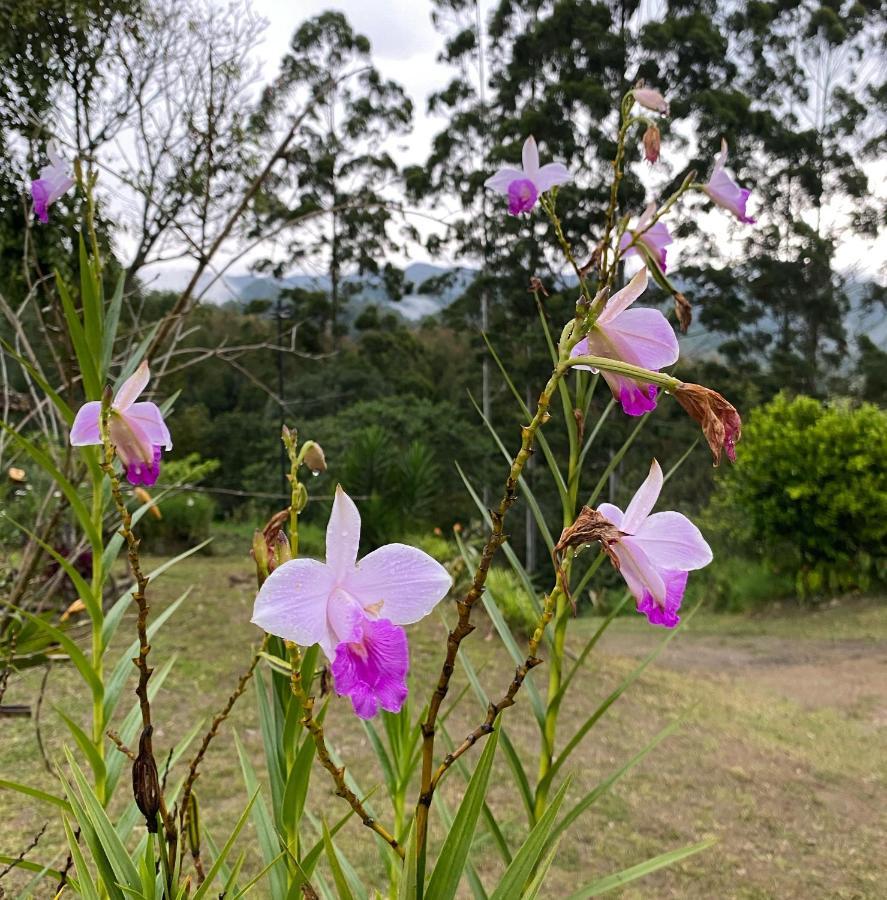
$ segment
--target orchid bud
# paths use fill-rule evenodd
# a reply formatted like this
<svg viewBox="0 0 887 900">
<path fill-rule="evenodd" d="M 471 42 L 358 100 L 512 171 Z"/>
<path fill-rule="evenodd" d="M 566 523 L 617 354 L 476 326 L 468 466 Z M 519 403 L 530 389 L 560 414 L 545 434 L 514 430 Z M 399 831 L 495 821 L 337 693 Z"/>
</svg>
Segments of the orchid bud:
<svg viewBox="0 0 887 900">
<path fill-rule="evenodd" d="M 690 416 L 700 424 L 713 455 L 715 466 L 719 465 L 723 450 L 731 461 L 735 462 L 735 445 L 741 438 L 741 419 L 736 409 L 718 392 L 697 384 L 683 383 L 674 392 L 675 398 Z"/>
<path fill-rule="evenodd" d="M 650 124 L 644 133 L 643 138 L 643 143 L 645 160 L 654 165 L 659 159 L 660 155 L 660 131 L 656 125 Z"/>
<path fill-rule="evenodd" d="M 268 545 L 262 531 L 256 530 L 253 538 L 251 552 L 256 564 L 257 572 L 260 582 L 267 578 L 269 571 L 269 554 Z"/>
<path fill-rule="evenodd" d="M 327 467 L 324 452 L 321 446 L 314 441 L 310 441 L 305 444 L 302 453 L 302 460 L 314 476 L 326 471 Z"/>
<path fill-rule="evenodd" d="M 289 540 L 282 529 L 277 534 L 274 549 L 274 563 L 272 568 L 276 568 L 292 559 L 292 555 Z"/>
<path fill-rule="evenodd" d="M 669 112 L 669 105 L 661 93 L 655 89 L 640 87 L 636 87 L 632 92 L 635 101 L 642 106 L 653 111 L 667 116 Z"/>
</svg>

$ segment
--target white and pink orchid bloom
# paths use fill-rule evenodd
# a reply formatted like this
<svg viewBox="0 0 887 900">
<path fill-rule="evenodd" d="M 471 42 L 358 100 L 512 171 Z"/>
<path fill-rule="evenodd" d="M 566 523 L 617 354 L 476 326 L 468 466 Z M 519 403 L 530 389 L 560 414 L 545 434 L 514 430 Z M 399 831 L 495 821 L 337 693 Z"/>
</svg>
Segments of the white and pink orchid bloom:
<svg viewBox="0 0 887 900">
<path fill-rule="evenodd" d="M 522 169 L 505 167 L 485 181 L 485 186 L 508 197 L 508 210 L 511 215 L 515 215 L 532 210 L 541 194 L 572 179 L 572 175 L 562 163 L 549 163 L 540 167 L 538 149 L 534 137 L 530 135 L 524 143 L 522 153 Z"/>
<path fill-rule="evenodd" d="M 655 89 L 647 88 L 634 88 L 632 93 L 636 102 L 646 108 L 664 115 L 668 115 L 669 111 L 669 104 L 661 93 Z"/>
<path fill-rule="evenodd" d="M 683 597 L 689 572 L 707 566 L 712 560 L 711 549 L 696 526 L 680 513 L 668 510 L 650 515 L 663 486 L 663 472 L 654 458 L 648 475 L 624 512 L 609 502 L 600 504 L 597 511 L 623 533 L 620 539 L 609 545 L 619 561 L 619 569 L 637 603 L 637 610 L 645 615 L 650 623 L 671 628 L 676 626 L 680 620 L 678 613 Z"/>
<path fill-rule="evenodd" d="M 657 371 L 676 362 L 679 355 L 679 347 L 673 328 L 659 310 L 648 308 L 628 309 L 645 290 L 648 282 L 647 268 L 642 268 L 625 287 L 611 297 L 586 338 L 579 342 L 573 350 L 571 357 L 593 355 L 621 361 Z M 627 415 L 638 416 L 656 407 L 657 386 L 638 382 L 620 374 L 604 371 L 602 375 Z M 575 367 L 589 369 L 584 365 Z"/>
<path fill-rule="evenodd" d="M 111 404 L 109 422 L 109 438 L 126 470 L 127 478 L 131 484 L 151 486 L 156 483 L 159 476 L 161 452 L 172 449 L 171 437 L 160 410 L 152 401 L 136 402 L 148 383 L 150 374 L 147 362 L 143 361 L 132 375 L 121 386 Z M 101 401 L 89 401 L 78 410 L 71 429 L 70 442 L 73 446 L 101 445 L 102 441 L 100 431 Z"/>
<path fill-rule="evenodd" d="M 50 164 L 41 169 L 40 177 L 32 182 L 31 191 L 35 212 L 39 220 L 45 225 L 48 221 L 48 207 L 62 196 L 74 185 L 75 181 L 70 175 L 69 163 L 59 153 L 54 144 L 50 143 L 47 149 Z"/>
<path fill-rule="evenodd" d="M 647 264 L 651 259 L 663 273 L 667 270 L 666 260 L 667 252 L 665 248 L 674 242 L 666 225 L 660 220 L 648 228 L 648 224 L 656 209 L 656 203 L 651 203 L 646 208 L 633 230 L 625 232 L 620 241 L 620 256 L 640 255 Z M 638 244 L 643 245 L 643 253 Z M 634 246 L 629 246 L 634 241 Z"/>
<path fill-rule="evenodd" d="M 741 222 L 754 225 L 757 220 L 748 216 L 746 210 L 747 202 L 751 193 L 749 189 L 740 188 L 724 170 L 728 152 L 728 146 L 726 140 L 722 138 L 721 151 L 715 158 L 715 164 L 710 179 L 703 189 L 716 205 L 730 212 Z"/>
<path fill-rule="evenodd" d="M 399 543 L 384 545 L 357 561 L 361 524 L 360 514 L 351 498 L 338 485 L 327 529 L 325 563 L 300 557 L 277 567 L 267 578 L 256 597 L 252 622 L 270 633 L 303 646 L 318 644 L 331 662 L 336 693 L 350 696 L 355 713 L 362 718 L 373 718 L 380 708 L 393 712 L 400 710 L 407 696 L 408 646 L 403 626 L 420 621 L 443 599 L 453 582 L 445 568 L 421 550 Z"/>
</svg>

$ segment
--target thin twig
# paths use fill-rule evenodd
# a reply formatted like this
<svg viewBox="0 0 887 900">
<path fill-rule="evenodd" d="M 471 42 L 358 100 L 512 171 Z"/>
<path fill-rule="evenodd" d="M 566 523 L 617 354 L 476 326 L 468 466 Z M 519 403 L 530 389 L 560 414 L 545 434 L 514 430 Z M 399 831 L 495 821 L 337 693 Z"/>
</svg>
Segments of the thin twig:
<svg viewBox="0 0 887 900">
<path fill-rule="evenodd" d="M 4 878 L 12 869 L 22 863 L 30 852 L 37 847 L 40 840 L 48 827 L 48 823 L 44 823 L 42 827 L 33 838 L 28 846 L 22 850 L 15 860 L 11 862 L 0 871 L 0 879 Z"/>
</svg>

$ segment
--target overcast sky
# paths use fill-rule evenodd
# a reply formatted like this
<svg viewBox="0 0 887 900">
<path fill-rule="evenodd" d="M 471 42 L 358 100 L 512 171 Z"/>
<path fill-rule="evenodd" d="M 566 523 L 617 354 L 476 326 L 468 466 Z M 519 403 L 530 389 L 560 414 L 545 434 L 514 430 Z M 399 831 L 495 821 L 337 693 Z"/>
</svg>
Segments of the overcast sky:
<svg viewBox="0 0 887 900">
<path fill-rule="evenodd" d="M 436 60 L 444 41 L 431 22 L 431 0 L 340 0 L 334 4 L 326 0 L 252 0 L 255 12 L 270 23 L 258 52 L 263 61 L 265 80 L 275 77 L 279 60 L 286 53 L 291 35 L 302 21 L 325 10 L 334 9 L 344 12 L 354 29 L 370 38 L 374 63 L 385 76 L 397 80 L 412 98 L 414 105 L 414 120 L 411 134 L 396 139 L 390 150 L 399 164 L 420 163 L 426 158 L 433 137 L 445 123 L 444 119 L 427 115 L 427 96 L 442 87 L 453 77 L 453 71 Z M 884 278 L 887 255 L 887 234 L 877 242 L 847 241 L 839 248 L 836 261 L 839 270 L 853 270 L 855 274 Z M 727 242 L 736 229 L 721 212 L 706 214 L 702 224 Z M 877 192 L 884 191 L 887 177 L 887 163 L 879 163 L 868 171 Z M 753 193 L 751 211 L 757 213 L 765 199 Z M 415 259 L 428 259 L 421 247 L 416 247 L 411 255 Z M 416 219 L 420 231 L 427 232 L 428 226 Z M 245 265 L 237 264 L 232 271 L 244 271 Z M 645 173 L 652 183 L 656 173 Z M 492 5 L 489 1 L 481 7 L 487 9 Z M 680 248 L 675 248 L 678 264 Z M 402 265 L 409 260 L 396 259 Z"/>
</svg>

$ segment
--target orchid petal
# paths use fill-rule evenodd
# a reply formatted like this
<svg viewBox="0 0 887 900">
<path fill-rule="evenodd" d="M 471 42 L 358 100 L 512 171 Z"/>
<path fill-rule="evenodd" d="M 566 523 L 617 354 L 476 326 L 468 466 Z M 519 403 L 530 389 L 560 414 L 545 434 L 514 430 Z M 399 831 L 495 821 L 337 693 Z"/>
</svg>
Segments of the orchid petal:
<svg viewBox="0 0 887 900">
<path fill-rule="evenodd" d="M 140 424 L 113 410 L 109 422 L 109 437 L 116 450 L 118 457 L 125 466 L 139 462 L 148 464 L 154 460 L 154 445 Z"/>
<path fill-rule="evenodd" d="M 522 149 L 522 160 L 524 175 L 534 181 L 539 172 L 539 157 L 538 148 L 534 137 L 531 135 L 526 140 Z"/>
<path fill-rule="evenodd" d="M 658 461 L 654 459 L 647 477 L 635 494 L 626 510 L 622 526 L 622 530 L 629 534 L 636 534 L 638 530 L 653 508 L 661 492 L 664 480 L 662 471 Z"/>
<path fill-rule="evenodd" d="M 374 621 L 364 619 L 360 642 L 338 644 L 332 667 L 335 688 L 338 694 L 350 696 L 355 713 L 362 718 L 373 718 L 380 706 L 390 712 L 399 712 L 407 696 L 406 676 L 409 668 L 409 656 L 406 636 L 403 630 L 384 619 Z"/>
<path fill-rule="evenodd" d="M 343 578 L 354 566 L 356 561 L 361 531 L 361 519 L 355 504 L 338 484 L 326 533 L 326 563 L 339 579 Z"/>
<path fill-rule="evenodd" d="M 605 356 L 653 370 L 657 370 L 675 363 L 679 356 L 679 345 L 673 327 L 659 310 L 650 308 L 627 310 L 616 318 L 602 324 L 597 324 L 589 336 L 588 345 L 592 354 Z"/>
<path fill-rule="evenodd" d="M 663 569 L 692 570 L 704 567 L 712 561 L 712 551 L 699 530 L 689 519 L 679 512 L 665 511 L 648 516 L 634 531 L 634 540 L 641 545 L 646 556 L 655 565 Z"/>
<path fill-rule="evenodd" d="M 365 610 L 370 610 L 398 625 L 412 624 L 423 618 L 442 600 L 452 585 L 452 578 L 443 566 L 423 551 L 400 543 L 393 543 L 376 549 L 361 560 L 355 569 L 347 575 L 343 585 Z"/>
<path fill-rule="evenodd" d="M 503 167 L 493 175 L 485 181 L 485 187 L 507 195 L 510 184 L 515 181 L 523 179 L 525 176 L 522 170 L 510 167 Z"/>
<path fill-rule="evenodd" d="M 272 571 L 258 592 L 251 621 L 269 633 L 304 646 L 310 646 L 316 643 L 330 647 L 335 646 L 335 640 L 330 631 L 327 615 L 328 599 L 335 585 L 334 575 L 326 565 L 315 560 L 300 558 L 284 563 Z"/>
<path fill-rule="evenodd" d="M 97 445 L 102 443 L 100 431 L 101 401 L 89 401 L 78 410 L 71 428 L 70 439 L 71 446 L 82 446 Z"/>
<path fill-rule="evenodd" d="M 542 193 L 549 190 L 553 187 L 571 181 L 572 175 L 562 163 L 548 163 L 540 168 L 533 179 L 539 192 Z"/>
<path fill-rule="evenodd" d="M 666 601 L 666 586 L 660 573 L 645 555 L 642 548 L 629 537 L 625 537 L 612 546 L 620 564 L 619 570 L 637 601 L 643 601 L 645 594 L 649 594 L 658 605 L 664 606 Z"/>
<path fill-rule="evenodd" d="M 637 610 L 646 615 L 650 624 L 673 628 L 680 622 L 680 616 L 676 613 L 681 604 L 687 583 L 688 573 L 684 571 L 662 571 L 661 575 L 666 589 L 666 596 L 664 605 L 658 605 L 650 593 L 646 594 L 637 604 Z"/>
<path fill-rule="evenodd" d="M 648 285 L 648 276 L 646 267 L 642 267 L 635 275 L 628 284 L 611 297 L 597 320 L 597 325 L 604 325 L 613 320 L 627 309 L 646 289 Z"/>
<path fill-rule="evenodd" d="M 172 449 L 172 442 L 170 433 L 159 408 L 155 403 L 147 401 L 132 403 L 125 412 L 126 418 L 137 422 L 153 445 L 162 447 L 168 451 Z"/>
<path fill-rule="evenodd" d="M 621 530 L 621 527 L 624 515 L 622 510 L 614 505 L 606 502 L 598 505 L 597 511 L 608 521 L 617 528 Z"/>
<path fill-rule="evenodd" d="M 658 390 L 656 386 L 651 384 L 640 383 L 630 378 L 602 369 L 602 375 L 610 388 L 613 395 L 620 403 L 625 414 L 632 416 L 640 416 L 655 409 Z"/>
<path fill-rule="evenodd" d="M 366 618 L 358 601 L 350 593 L 337 586 L 330 594 L 327 605 L 327 621 L 330 633 L 334 639 L 330 644 L 321 643 L 322 649 L 332 661 L 334 647 L 339 644 L 358 641 L 362 633 L 362 625 Z"/>
<path fill-rule="evenodd" d="M 136 370 L 123 384 L 114 396 L 113 407 L 121 412 L 125 412 L 132 405 L 145 389 L 150 378 L 150 373 L 147 361 L 143 361 Z"/>
</svg>

